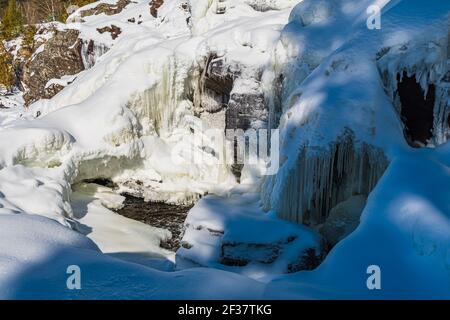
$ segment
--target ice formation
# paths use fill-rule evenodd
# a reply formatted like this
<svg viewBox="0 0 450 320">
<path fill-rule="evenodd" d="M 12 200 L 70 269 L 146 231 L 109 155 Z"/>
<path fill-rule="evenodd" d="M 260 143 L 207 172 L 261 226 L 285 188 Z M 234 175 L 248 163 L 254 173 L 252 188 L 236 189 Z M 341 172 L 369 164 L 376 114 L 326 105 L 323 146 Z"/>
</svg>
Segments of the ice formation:
<svg viewBox="0 0 450 320">
<path fill-rule="evenodd" d="M 276 204 L 269 202 L 270 194 L 263 194 L 261 198 L 265 200 L 266 209 L 276 208 L 281 218 L 309 225 L 317 225 L 325 222 L 332 208 L 355 195 L 363 195 L 368 196 L 386 169 L 388 162 L 383 152 L 380 150 L 365 144 L 358 147 L 354 146 L 353 137 L 349 134 L 345 134 L 335 143 L 330 145 L 329 149 L 312 148 L 307 145 L 300 147 L 300 152 L 297 161 L 283 182 L 281 195 Z"/>
</svg>

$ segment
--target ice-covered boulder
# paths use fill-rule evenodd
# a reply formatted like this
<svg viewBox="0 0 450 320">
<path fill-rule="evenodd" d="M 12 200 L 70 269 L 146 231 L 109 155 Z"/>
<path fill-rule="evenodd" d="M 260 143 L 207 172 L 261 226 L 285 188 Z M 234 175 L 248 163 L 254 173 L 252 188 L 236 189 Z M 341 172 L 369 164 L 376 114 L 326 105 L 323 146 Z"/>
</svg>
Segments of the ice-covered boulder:
<svg viewBox="0 0 450 320">
<path fill-rule="evenodd" d="M 237 193 L 222 197 L 210 196 L 203 198 L 189 213 L 186 223 L 186 230 L 182 242 L 182 246 L 177 253 L 180 268 L 191 263 L 244 273 L 252 272 L 257 276 L 267 275 L 271 273 L 285 273 L 316 268 L 323 256 L 321 237 L 316 233 L 306 227 L 287 222 L 264 213 L 258 205 L 258 194 L 247 192 L 243 194 Z"/>
<path fill-rule="evenodd" d="M 299 23 L 303 26 L 307 26 L 319 23 L 324 22 L 333 15 L 334 6 L 334 2 L 329 0 L 304 0 L 297 5 L 292 11 L 289 20 L 291 22 L 295 22 Z"/>
</svg>

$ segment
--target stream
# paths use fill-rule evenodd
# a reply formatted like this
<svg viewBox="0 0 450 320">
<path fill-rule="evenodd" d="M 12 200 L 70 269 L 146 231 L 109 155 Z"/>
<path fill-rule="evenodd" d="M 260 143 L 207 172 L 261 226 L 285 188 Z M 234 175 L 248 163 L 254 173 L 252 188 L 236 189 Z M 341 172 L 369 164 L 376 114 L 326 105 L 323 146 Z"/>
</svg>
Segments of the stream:
<svg viewBox="0 0 450 320">
<path fill-rule="evenodd" d="M 169 230 L 172 234 L 172 239 L 166 242 L 161 243 L 161 247 L 175 252 L 179 249 L 182 238 L 184 234 L 184 225 L 188 212 L 194 206 L 187 206 L 173 205 L 164 203 L 152 202 L 145 202 L 144 199 L 125 194 L 126 199 L 123 208 L 116 212 L 122 216 L 141 222 L 151 226 Z"/>
</svg>

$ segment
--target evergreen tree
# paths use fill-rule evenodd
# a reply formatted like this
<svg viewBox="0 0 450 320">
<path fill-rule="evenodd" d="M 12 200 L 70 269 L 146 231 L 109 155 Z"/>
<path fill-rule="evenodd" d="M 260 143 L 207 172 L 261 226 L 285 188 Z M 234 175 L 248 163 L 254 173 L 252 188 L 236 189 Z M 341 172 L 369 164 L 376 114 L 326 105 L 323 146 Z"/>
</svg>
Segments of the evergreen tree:
<svg viewBox="0 0 450 320">
<path fill-rule="evenodd" d="M 4 46 L 2 41 L 0 41 L 0 86 L 6 88 L 8 92 L 9 91 L 13 88 L 14 82 L 14 71 L 12 66 L 13 58 L 7 51 L 5 47 Z"/>
<path fill-rule="evenodd" d="M 36 34 L 37 30 L 35 26 L 31 25 L 26 25 L 28 26 L 24 27 L 22 40 L 20 54 L 21 54 L 23 58 L 30 58 L 35 49 L 35 40 L 34 38 Z"/>
<path fill-rule="evenodd" d="M 0 37 L 4 39 L 8 40 L 19 35 L 22 32 L 24 20 L 20 9 L 17 4 L 16 0 L 9 0 L 6 8 L 5 8 L 0 27 Z"/>
</svg>

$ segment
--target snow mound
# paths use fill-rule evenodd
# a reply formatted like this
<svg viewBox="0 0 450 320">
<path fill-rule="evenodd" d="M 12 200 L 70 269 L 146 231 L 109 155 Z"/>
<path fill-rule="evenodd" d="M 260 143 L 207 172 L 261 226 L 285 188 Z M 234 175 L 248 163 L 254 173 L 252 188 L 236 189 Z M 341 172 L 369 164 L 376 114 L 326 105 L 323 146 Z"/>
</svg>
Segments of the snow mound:
<svg viewBox="0 0 450 320">
<path fill-rule="evenodd" d="M 162 272 L 136 264 L 113 258 L 101 253 L 97 247 L 86 237 L 68 229 L 53 221 L 43 217 L 26 215 L 0 215 L 0 289 L 0 298 L 5 299 L 119 299 L 125 297 L 136 299 L 248 299 L 261 296 L 263 288 L 261 284 L 248 278 L 227 272 L 209 269 L 196 269 L 173 273 Z M 72 264 L 81 268 L 82 290 L 67 290 L 67 270 Z"/>
<path fill-rule="evenodd" d="M 295 22 L 299 23 L 303 26 L 307 26 L 324 22 L 333 15 L 334 5 L 333 1 L 324 0 L 314 1 L 310 1 L 306 0 L 301 2 L 292 10 L 289 22 Z"/>
</svg>

